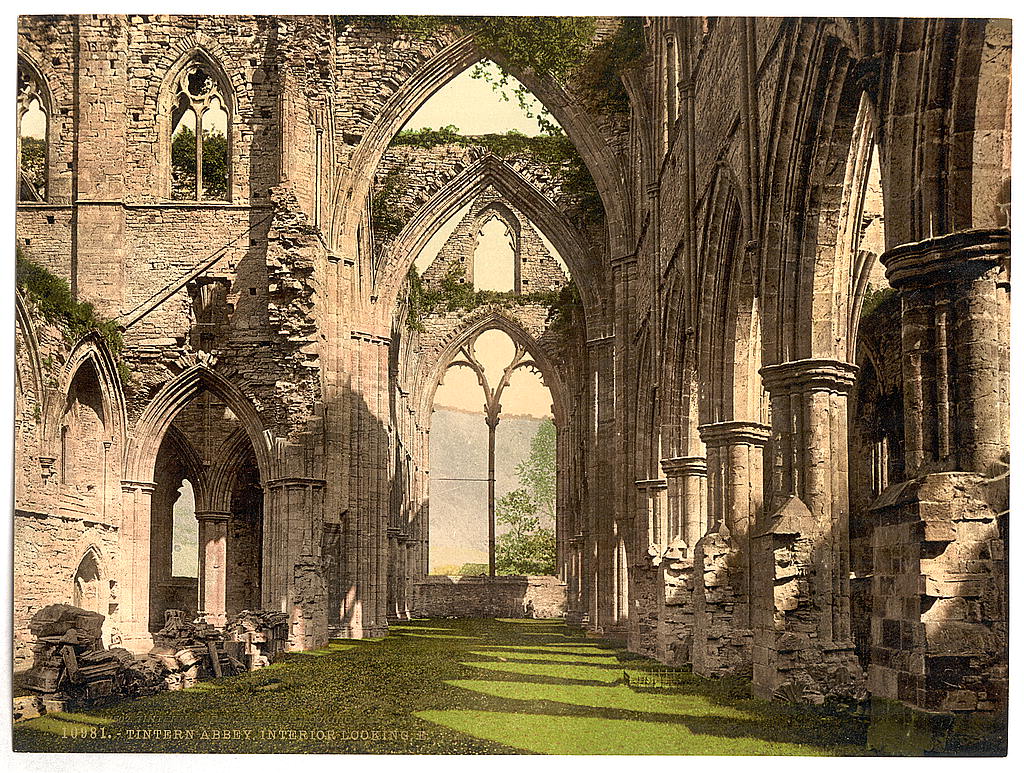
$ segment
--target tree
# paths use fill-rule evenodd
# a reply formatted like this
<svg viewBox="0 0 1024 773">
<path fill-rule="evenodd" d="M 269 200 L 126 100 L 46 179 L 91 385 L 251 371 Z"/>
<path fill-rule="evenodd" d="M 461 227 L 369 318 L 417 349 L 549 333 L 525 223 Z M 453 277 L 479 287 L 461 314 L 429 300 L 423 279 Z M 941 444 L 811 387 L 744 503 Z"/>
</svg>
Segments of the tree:
<svg viewBox="0 0 1024 773">
<path fill-rule="evenodd" d="M 530 455 L 516 467 L 521 487 L 506 494 L 496 502 L 495 513 L 497 522 L 509 527 L 508 531 L 497 538 L 495 545 L 495 573 L 504 575 L 513 574 L 552 575 L 556 569 L 556 546 L 554 530 L 556 478 L 555 430 L 552 420 L 546 419 L 541 424 L 531 442 Z"/>
<path fill-rule="evenodd" d="M 202 140 L 203 160 L 202 178 L 203 188 L 203 199 L 214 200 L 223 200 L 227 198 L 228 173 L 227 137 L 219 131 L 204 131 Z M 172 167 L 172 192 L 175 199 L 194 199 L 195 195 L 196 161 L 195 134 L 188 126 L 183 126 L 176 132 L 172 141 L 171 155 Z"/>
</svg>

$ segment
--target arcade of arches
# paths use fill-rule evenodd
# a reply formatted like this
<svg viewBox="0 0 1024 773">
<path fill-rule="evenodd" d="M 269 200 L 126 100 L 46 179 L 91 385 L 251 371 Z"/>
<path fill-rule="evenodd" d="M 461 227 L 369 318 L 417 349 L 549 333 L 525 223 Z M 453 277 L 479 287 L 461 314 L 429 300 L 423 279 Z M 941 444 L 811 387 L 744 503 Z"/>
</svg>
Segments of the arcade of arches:
<svg viewBox="0 0 1024 773">
<path fill-rule="evenodd" d="M 939 714 L 997 715 L 1006 708 L 1009 292 L 1010 23 L 1002 20 L 912 19 L 642 18 L 643 55 L 620 74 L 629 102 L 610 106 L 565 79 L 507 66 L 552 112 L 588 169 L 603 213 L 584 212 L 579 194 L 529 152 L 496 153 L 484 143 L 398 144 L 391 140 L 429 97 L 484 56 L 468 34 L 447 26 L 422 38 L 362 16 L 343 26 L 326 17 L 87 16 L 22 17 L 19 24 L 19 250 L 122 329 L 120 350 L 96 332 L 74 340 L 26 285 L 17 291 L 14 630 L 16 667 L 30 658 L 29 617 L 48 603 L 72 603 L 104 613 L 107 640 L 145 651 L 167 608 L 186 608 L 219 625 L 245 607 L 288 611 L 292 649 L 319 647 L 327 638 L 384 636 L 390 622 L 421 614 L 441 587 L 429 573 L 431 409 L 439 380 L 485 330 L 501 329 L 549 389 L 557 438 L 557 576 L 521 585 L 523 615 L 542 608 L 598 635 L 624 639 L 631 650 L 708 675 L 744 674 L 759 697 L 817 702 L 843 694 Z M 499 245 L 508 265 L 487 277 L 473 262 L 483 241 Z M 186 113 L 197 126 L 186 155 L 176 150 Z M 409 269 L 431 241 L 438 257 L 417 275 Z M 595 42 L 614 32 L 622 19 L 598 17 Z"/>
</svg>

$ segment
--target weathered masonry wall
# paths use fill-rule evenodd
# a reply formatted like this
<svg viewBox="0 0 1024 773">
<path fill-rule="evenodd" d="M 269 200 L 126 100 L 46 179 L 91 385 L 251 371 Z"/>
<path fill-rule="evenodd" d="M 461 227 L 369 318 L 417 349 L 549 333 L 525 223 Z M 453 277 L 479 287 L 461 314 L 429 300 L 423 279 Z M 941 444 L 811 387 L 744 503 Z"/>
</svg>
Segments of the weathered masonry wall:
<svg viewBox="0 0 1024 773">
<path fill-rule="evenodd" d="M 565 584 L 553 577 L 484 577 L 466 576 L 460 577 L 428 576 L 414 583 L 414 605 L 418 615 L 429 617 L 486 617 L 547 619 L 563 617 L 565 612 Z"/>
</svg>

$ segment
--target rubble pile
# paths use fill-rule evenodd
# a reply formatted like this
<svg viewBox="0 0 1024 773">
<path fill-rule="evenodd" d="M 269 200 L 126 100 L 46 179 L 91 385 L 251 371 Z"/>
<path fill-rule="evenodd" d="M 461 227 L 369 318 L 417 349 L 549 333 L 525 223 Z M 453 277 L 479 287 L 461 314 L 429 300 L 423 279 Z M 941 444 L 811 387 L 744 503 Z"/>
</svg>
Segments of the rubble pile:
<svg viewBox="0 0 1024 773">
<path fill-rule="evenodd" d="M 60 695 L 80 703 L 103 698 L 120 692 L 123 671 L 135 659 L 131 653 L 121 648 L 103 649 L 101 636 L 104 616 L 68 605 L 49 605 L 35 614 L 30 623 L 30 630 L 36 639 L 33 649 L 33 666 L 26 675 L 25 686 L 39 693 L 53 696 Z"/>
<path fill-rule="evenodd" d="M 254 670 L 270 664 L 274 657 L 286 648 L 288 637 L 288 615 L 283 612 L 243 610 L 233 619 L 228 622 L 225 628 L 225 635 L 231 641 L 239 644 L 249 670 Z"/>
<path fill-rule="evenodd" d="M 268 611 L 243 611 L 222 631 L 202 620 L 189 620 L 181 610 L 167 610 L 163 627 L 153 635 L 154 645 L 148 654 L 137 656 L 120 647 L 105 649 L 102 640 L 103 615 L 68 605 L 55 604 L 38 611 L 30 621 L 30 631 L 35 637 L 33 666 L 24 674 L 24 686 L 36 695 L 19 697 L 15 702 L 15 720 L 27 719 L 45 712 L 62 711 L 69 707 L 89 706 L 108 699 L 149 695 L 165 690 L 182 690 L 201 680 L 235 675 L 266 666 L 286 647 L 288 635 L 288 616 L 284 613 Z"/>
</svg>

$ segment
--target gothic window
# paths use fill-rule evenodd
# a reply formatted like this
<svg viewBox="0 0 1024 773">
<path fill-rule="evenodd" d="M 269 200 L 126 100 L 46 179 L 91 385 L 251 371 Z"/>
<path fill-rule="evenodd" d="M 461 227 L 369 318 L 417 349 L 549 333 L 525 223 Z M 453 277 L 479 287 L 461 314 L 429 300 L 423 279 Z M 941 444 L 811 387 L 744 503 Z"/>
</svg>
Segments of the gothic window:
<svg viewBox="0 0 1024 773">
<path fill-rule="evenodd" d="M 491 216 L 480 229 L 473 262 L 474 289 L 501 292 L 516 292 L 516 252 L 515 235 L 507 223 L 497 216 Z"/>
<path fill-rule="evenodd" d="M 223 89 L 207 65 L 196 63 L 184 68 L 174 84 L 171 121 L 171 198 L 175 200 L 198 201 L 203 200 L 224 201 L 229 199 L 230 162 L 228 101 Z"/>
<path fill-rule="evenodd" d="M 18 196 L 19 201 L 45 201 L 47 196 L 47 171 L 49 118 L 43 89 L 37 79 L 25 66 L 18 66 L 17 114 L 18 164 L 19 171 Z"/>
</svg>

